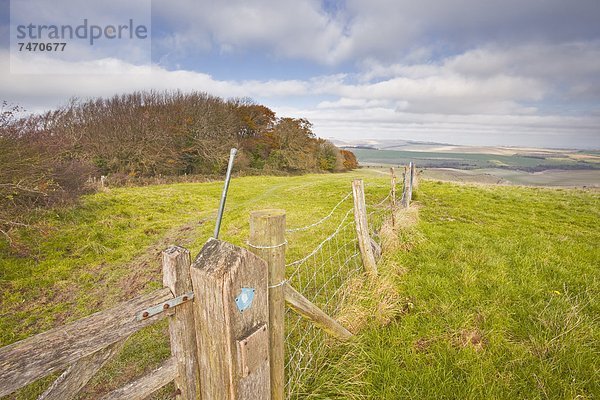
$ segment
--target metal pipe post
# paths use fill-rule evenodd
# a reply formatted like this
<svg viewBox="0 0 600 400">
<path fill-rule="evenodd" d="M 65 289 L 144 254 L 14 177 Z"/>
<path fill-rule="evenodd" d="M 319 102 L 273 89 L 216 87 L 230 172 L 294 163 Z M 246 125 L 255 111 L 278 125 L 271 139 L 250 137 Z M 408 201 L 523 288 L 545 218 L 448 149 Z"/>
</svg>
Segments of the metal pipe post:
<svg viewBox="0 0 600 400">
<path fill-rule="evenodd" d="M 225 206 L 226 199 L 229 185 L 231 177 L 231 173 L 234 161 L 235 156 L 237 152 L 237 148 L 232 148 L 230 152 L 230 156 L 228 165 L 222 194 L 219 207 L 218 212 L 213 238 L 218 239 L 222 218 Z"/>
</svg>

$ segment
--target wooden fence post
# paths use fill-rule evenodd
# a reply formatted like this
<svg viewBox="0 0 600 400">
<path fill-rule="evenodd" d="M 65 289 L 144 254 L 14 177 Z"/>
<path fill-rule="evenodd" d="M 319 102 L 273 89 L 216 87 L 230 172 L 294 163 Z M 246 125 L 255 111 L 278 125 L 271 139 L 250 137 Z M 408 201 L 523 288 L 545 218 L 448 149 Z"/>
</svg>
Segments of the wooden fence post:
<svg viewBox="0 0 600 400">
<path fill-rule="evenodd" d="M 409 185 L 408 193 L 409 205 L 412 200 L 413 186 L 414 166 L 413 162 L 411 161 L 409 164 L 409 181 L 408 179 Z"/>
<path fill-rule="evenodd" d="M 391 178 L 391 201 L 390 199 L 391 205 L 391 219 L 392 227 L 395 227 L 395 223 L 396 201 L 396 178 L 395 171 L 393 167 L 390 168 Z"/>
<path fill-rule="evenodd" d="M 251 251 L 266 261 L 269 269 L 269 324 L 270 332 L 269 341 L 271 361 L 270 369 L 271 373 L 271 399 L 276 400 L 283 400 L 285 396 L 284 392 L 285 384 L 285 357 L 284 353 L 285 331 L 284 321 L 285 313 L 285 298 L 284 294 L 285 272 L 285 210 L 261 210 L 250 213 L 250 231 L 249 244 Z"/>
<path fill-rule="evenodd" d="M 354 203 L 354 213 L 357 236 L 362 259 L 364 267 L 367 273 L 373 276 L 377 275 L 377 268 L 368 228 L 367 214 L 365 202 L 363 182 L 362 179 L 355 179 L 352 184 Z"/>
<path fill-rule="evenodd" d="M 194 312 L 198 345 L 198 357 L 200 368 L 202 399 L 210 400 L 270 399 L 269 339 L 268 326 L 269 311 L 268 306 L 268 270 L 266 262 L 247 250 L 219 240 L 211 239 L 204 246 L 192 265 L 191 274 L 195 296 L 194 301 Z"/>
<path fill-rule="evenodd" d="M 408 194 L 409 188 L 409 170 L 407 166 L 404 166 L 403 179 L 402 203 L 403 208 L 408 208 L 409 204 L 410 204 L 409 193 Z"/>
<path fill-rule="evenodd" d="M 193 400 L 200 399 L 200 378 L 197 351 L 193 304 L 191 301 L 176 307 L 174 316 L 169 318 L 169 326 L 171 350 L 177 364 L 177 377 L 174 382 L 181 394 L 181 398 L 185 400 Z M 186 249 L 175 245 L 162 252 L 163 284 L 170 289 L 174 297 L 183 296 L 193 291 L 190 273 L 191 261 L 190 252 Z"/>
<path fill-rule="evenodd" d="M 418 187 L 418 176 L 416 166 L 413 162 L 412 166 L 412 170 L 411 174 L 412 178 L 412 191 L 416 191 L 416 190 Z"/>
</svg>

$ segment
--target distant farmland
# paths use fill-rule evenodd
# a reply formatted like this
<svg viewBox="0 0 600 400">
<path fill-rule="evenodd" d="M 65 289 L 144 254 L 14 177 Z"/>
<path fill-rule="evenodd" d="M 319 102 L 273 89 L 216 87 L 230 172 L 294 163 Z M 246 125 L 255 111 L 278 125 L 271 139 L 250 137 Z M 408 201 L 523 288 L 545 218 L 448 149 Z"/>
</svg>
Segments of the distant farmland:
<svg viewBox="0 0 600 400">
<path fill-rule="evenodd" d="M 576 152 L 567 152 L 563 153 L 557 152 L 508 155 L 474 153 L 444 152 L 401 151 L 393 150 L 382 150 L 358 148 L 352 149 L 361 164 L 366 166 L 379 165 L 403 165 L 411 161 L 416 162 L 419 167 L 428 168 L 446 168 L 469 169 L 496 168 L 518 170 L 533 172 L 551 169 L 576 170 L 600 170 L 600 157 L 590 153 Z"/>
</svg>

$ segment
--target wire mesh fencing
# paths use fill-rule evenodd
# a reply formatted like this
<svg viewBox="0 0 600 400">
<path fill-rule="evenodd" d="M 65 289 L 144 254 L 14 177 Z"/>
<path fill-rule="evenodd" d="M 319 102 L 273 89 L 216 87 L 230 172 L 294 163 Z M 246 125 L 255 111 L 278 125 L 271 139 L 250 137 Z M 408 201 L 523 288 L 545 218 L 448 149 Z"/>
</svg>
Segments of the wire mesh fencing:
<svg viewBox="0 0 600 400">
<path fill-rule="evenodd" d="M 286 266 L 287 281 L 300 293 L 332 318 L 337 319 L 343 307 L 346 298 L 352 289 L 352 282 L 360 278 L 364 271 L 359 250 L 351 191 L 337 203 L 329 213 L 316 222 L 299 228 L 287 229 L 289 241 L 294 241 L 294 235 L 301 234 L 323 235 L 323 239 L 313 250 L 299 259 L 289 262 Z M 319 328 L 290 309 L 287 309 L 285 318 L 286 332 L 286 388 L 286 399 L 300 399 L 305 397 L 309 391 L 311 377 L 323 366 L 331 344 L 336 341 Z M 390 214 L 389 194 L 381 200 L 381 192 L 386 189 L 384 196 L 389 192 L 390 186 L 367 186 L 368 218 L 372 237 L 377 237 L 386 216 Z"/>
</svg>

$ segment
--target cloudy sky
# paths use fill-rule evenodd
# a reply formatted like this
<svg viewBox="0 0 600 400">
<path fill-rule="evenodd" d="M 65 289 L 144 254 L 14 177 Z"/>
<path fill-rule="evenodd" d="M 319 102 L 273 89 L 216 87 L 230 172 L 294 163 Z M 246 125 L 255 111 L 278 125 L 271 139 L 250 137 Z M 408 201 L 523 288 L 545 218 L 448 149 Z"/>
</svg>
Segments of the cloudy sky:
<svg viewBox="0 0 600 400">
<path fill-rule="evenodd" d="M 82 56 L 91 50 L 81 45 L 79 58 L 59 59 L 48 56 L 31 63 L 8 51 L 11 33 L 8 0 L 0 0 L 0 98 L 37 112 L 64 104 L 72 97 L 106 96 L 143 89 L 199 90 L 223 97 L 250 97 L 272 108 L 281 116 L 305 117 L 312 121 L 317 135 L 347 140 L 366 139 L 401 139 L 475 145 L 505 145 L 583 148 L 600 148 L 600 0 L 341 0 L 153 0 L 147 7 L 151 14 L 151 63 L 139 57 L 141 51 L 99 53 L 93 61 Z M 124 8 L 125 1 L 90 1 L 89 16 L 104 21 L 120 20 L 135 12 Z M 36 67 L 36 74 L 11 73 L 11 60 L 13 68 Z M 59 0 L 46 3 L 55 9 L 52 18 L 58 18 L 55 4 L 69 2 Z M 45 73 L 60 70 L 68 73 Z"/>
</svg>

